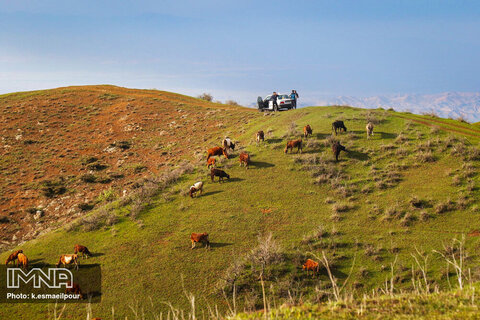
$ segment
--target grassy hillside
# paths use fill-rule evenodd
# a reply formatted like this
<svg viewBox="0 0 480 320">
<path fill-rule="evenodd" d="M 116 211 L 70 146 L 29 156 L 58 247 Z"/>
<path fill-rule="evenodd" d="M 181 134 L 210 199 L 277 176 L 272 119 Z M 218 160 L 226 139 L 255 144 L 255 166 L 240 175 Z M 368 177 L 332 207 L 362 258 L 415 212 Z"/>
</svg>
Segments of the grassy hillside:
<svg viewBox="0 0 480 320">
<path fill-rule="evenodd" d="M 478 299 L 475 298 L 478 287 L 473 287 L 463 291 L 449 291 L 427 295 L 409 294 L 397 294 L 393 296 L 385 295 L 370 297 L 365 297 L 362 299 L 352 299 L 344 301 L 320 304 L 316 305 L 307 304 L 293 307 L 289 306 L 283 306 L 268 313 L 268 319 L 479 319 Z M 257 313 L 239 314 L 233 319 L 264 319 L 265 316 L 262 311 Z"/>
<path fill-rule="evenodd" d="M 465 271 L 470 267 L 469 281 L 476 281 L 479 275 L 477 250 L 480 243 L 474 231 L 478 229 L 478 169 L 480 132 L 474 126 L 454 121 L 382 110 L 371 111 L 346 107 L 314 107 L 268 115 L 246 110 L 245 115 L 251 118 L 250 122 L 230 122 L 227 114 L 223 130 L 239 142 L 239 149 L 249 152 L 253 161 L 250 170 L 238 167 L 238 149 L 229 160 L 222 160 L 220 166 L 231 175 L 231 180 L 221 184 L 209 182 L 204 162 L 192 157 L 178 167 L 172 166 L 157 178 L 142 181 L 132 193 L 92 212 L 89 217 L 62 229 L 44 235 L 21 246 L 35 263 L 54 262 L 60 254 L 72 252 L 74 243 L 82 243 L 98 254 L 87 263 L 100 263 L 103 271 L 103 303 L 92 306 L 94 316 L 108 318 L 114 306 L 116 316 L 132 316 L 132 310 L 144 310 L 149 315 L 170 310 L 165 301 L 171 302 L 175 308 L 189 309 L 189 302 L 185 293 L 195 295 L 198 315 L 216 305 L 222 313 L 232 302 L 233 282 L 239 310 L 263 309 L 260 269 L 263 264 L 266 295 L 274 302 L 324 301 L 331 298 L 330 282 L 324 267 L 316 278 L 307 277 L 300 267 L 306 258 L 317 259 L 324 252 L 339 283 L 348 279 L 345 290 L 356 295 L 393 284 L 392 290 L 409 290 L 412 286 L 412 264 L 417 278 L 418 267 L 412 255 L 428 257 L 428 283 L 434 288 L 445 289 L 456 284 L 452 268 L 446 270 L 446 260 L 433 250 L 457 257 L 457 244 L 450 241 L 466 235 L 464 247 L 469 254 L 465 261 Z M 8 305 L 0 311 L 0 315 L 13 314 L 15 318 L 27 314 L 32 319 L 44 319 L 49 316 L 48 306 L 36 304 L 26 308 L 20 305 Z M 349 131 L 337 137 L 348 149 L 336 164 L 331 153 L 331 121 L 343 119 Z M 305 124 L 312 125 L 314 135 L 305 142 L 303 154 L 283 154 L 286 139 L 298 138 Z M 212 245 L 211 251 L 201 248 L 190 250 L 190 232 L 209 232 Z M 197 180 L 205 180 L 205 194 L 193 200 L 185 195 L 188 187 Z M 66 305 L 67 318 L 85 317 L 84 306 Z M 365 131 L 366 120 L 375 122 L 375 135 L 367 141 Z M 255 132 L 260 129 L 266 132 L 266 142 L 257 146 L 253 140 Z M 219 145 L 219 137 L 205 136 L 204 147 Z M 209 111 L 195 108 L 200 113 Z"/>
<path fill-rule="evenodd" d="M 14 93 L 0 96 L 0 218 L 5 222 L 0 227 L 0 247 L 8 247 L 33 238 L 39 234 L 82 215 L 99 204 L 99 194 L 106 190 L 109 194 L 120 194 L 131 191 L 133 182 L 137 179 L 159 173 L 182 160 L 191 158 L 195 152 L 203 152 L 205 140 L 222 137 L 226 134 L 232 134 L 254 114 L 244 108 L 217 104 L 177 94 L 155 90 L 138 90 L 109 86 L 85 86 L 61 88 L 41 91 Z"/>
</svg>

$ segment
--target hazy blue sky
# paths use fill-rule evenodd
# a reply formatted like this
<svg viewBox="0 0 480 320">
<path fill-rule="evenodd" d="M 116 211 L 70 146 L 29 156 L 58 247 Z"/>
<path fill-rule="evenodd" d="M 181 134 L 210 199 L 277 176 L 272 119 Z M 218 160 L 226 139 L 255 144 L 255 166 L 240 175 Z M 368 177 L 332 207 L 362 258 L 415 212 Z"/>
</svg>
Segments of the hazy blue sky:
<svg viewBox="0 0 480 320">
<path fill-rule="evenodd" d="M 226 1 L 138 1 L 106 1 L 0 0 L 0 92 L 6 92 L 82 84 L 99 84 L 106 83 L 139 88 L 155 88 L 195 95 L 204 92 L 210 92 L 218 99 L 234 99 L 243 103 L 255 101 L 257 95 L 277 90 L 284 92 L 294 88 L 302 95 L 353 95 L 360 96 L 396 93 L 434 93 L 446 91 L 480 91 L 480 1 L 442 0 L 432 1 L 342 0 L 320 1 Z"/>
</svg>

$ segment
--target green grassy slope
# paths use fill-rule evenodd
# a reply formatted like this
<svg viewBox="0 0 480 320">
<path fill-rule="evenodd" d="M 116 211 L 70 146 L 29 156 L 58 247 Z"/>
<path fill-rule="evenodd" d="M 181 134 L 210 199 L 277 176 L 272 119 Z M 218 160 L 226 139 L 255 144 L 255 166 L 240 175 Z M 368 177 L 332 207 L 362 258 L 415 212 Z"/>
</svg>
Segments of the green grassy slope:
<svg viewBox="0 0 480 320">
<path fill-rule="evenodd" d="M 479 287 L 474 287 L 464 291 L 449 291 L 436 294 L 427 295 L 407 294 L 398 294 L 394 296 L 383 295 L 352 300 L 314 305 L 306 304 L 306 305 L 291 307 L 285 306 L 275 309 L 268 313 L 268 319 L 479 319 L 479 313 L 478 303 L 475 297 L 475 292 Z M 234 319 L 264 319 L 263 312 L 238 314 Z"/>
<path fill-rule="evenodd" d="M 92 306 L 94 316 L 107 317 L 113 305 L 118 316 L 132 314 L 128 305 L 137 305 L 152 313 L 168 310 L 162 301 L 168 301 L 180 308 L 189 308 L 184 290 L 197 296 L 197 308 L 216 305 L 225 310 L 225 302 L 216 287 L 234 260 L 247 254 L 256 246 L 258 235 L 272 232 L 282 251 L 284 258 L 266 279 L 267 287 L 294 283 L 301 285 L 300 291 L 306 296 L 313 296 L 317 280 L 308 279 L 301 271 L 301 260 L 326 250 L 334 262 L 334 271 L 339 280 L 346 277 L 356 256 L 351 285 L 359 292 L 380 287 L 390 273 L 389 264 L 399 255 L 395 267 L 399 275 L 397 286 L 407 288 L 414 246 L 429 254 L 434 249 L 441 250 L 444 243 L 480 227 L 478 220 L 477 155 L 471 148 L 479 142 L 480 134 L 469 126 L 445 120 L 378 110 L 373 112 L 352 108 L 329 107 L 325 108 L 306 108 L 258 118 L 245 127 L 244 135 L 235 138 L 251 155 L 253 162 L 249 171 L 239 167 L 237 155 L 221 164 L 233 179 L 223 184 L 207 181 L 207 171 L 203 165 L 171 187 L 168 196 L 157 195 L 135 222 L 127 217 L 129 206 L 112 209 L 121 221 L 115 225 L 91 232 L 58 230 L 21 246 L 35 262 L 54 262 L 60 254 L 71 252 L 75 243 L 84 244 L 99 255 L 88 261 L 102 264 L 103 274 L 103 303 Z M 294 121 L 298 133 L 307 122 L 315 133 L 306 144 L 303 155 L 284 154 L 285 134 Z M 330 147 L 323 142 L 331 135 L 331 121 L 343 118 L 349 130 L 338 137 L 350 152 L 340 154 L 341 162 L 333 163 Z M 28 319 L 45 319 L 48 315 L 48 307 L 39 304 L 24 306 L 16 304 L 0 309 L 0 318 L 10 313 L 15 319 L 28 314 Z M 428 275 L 441 286 L 446 287 L 445 262 L 432 254 Z M 210 234 L 212 249 L 208 251 L 202 248 L 190 250 L 189 233 L 206 231 Z M 205 181 L 205 194 L 195 199 L 183 196 L 181 192 L 200 179 Z M 365 136 L 366 118 L 376 119 L 375 136 L 368 141 Z M 477 257 L 473 254 L 480 243 L 477 237 L 467 237 L 466 245 L 471 254 L 472 264 Z M 72 318 L 83 316 L 85 312 L 82 306 L 68 305 L 65 313 Z M 253 141 L 254 133 L 261 129 L 267 133 L 267 143 L 256 146 Z M 321 240 L 308 237 L 319 225 L 327 232 Z M 413 195 L 426 203 L 421 209 L 410 204 Z M 320 178 L 324 171 L 333 171 L 337 175 L 324 181 Z M 345 204 L 348 208 L 333 215 L 333 206 Z M 328 281 L 323 271 L 319 276 L 320 284 Z M 471 168 L 467 177 L 462 166 L 465 162 Z M 443 203 L 447 210 L 437 209 Z M 439 127 L 440 131 L 432 130 L 431 126 Z M 219 141 L 211 141 L 212 147 Z"/>
</svg>

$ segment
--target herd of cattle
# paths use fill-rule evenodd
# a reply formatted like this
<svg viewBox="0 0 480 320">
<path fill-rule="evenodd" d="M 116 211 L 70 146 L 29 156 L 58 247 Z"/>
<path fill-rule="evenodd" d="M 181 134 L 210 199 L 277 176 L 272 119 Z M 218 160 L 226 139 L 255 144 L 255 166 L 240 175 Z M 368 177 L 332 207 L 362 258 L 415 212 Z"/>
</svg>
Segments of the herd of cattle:
<svg viewBox="0 0 480 320">
<path fill-rule="evenodd" d="M 225 178 L 230 179 L 230 175 L 222 170 L 215 168 L 216 162 L 214 156 L 223 156 L 228 159 L 230 152 L 235 150 L 235 143 L 228 137 L 222 141 L 222 146 L 208 149 L 207 154 L 207 168 L 210 169 L 210 176 L 213 183 L 215 177 L 218 177 L 220 183 Z M 62 254 L 55 267 L 72 265 L 77 271 L 79 267 L 78 260 L 78 255 L 81 254 L 83 258 L 87 258 L 92 255 L 88 248 L 77 243 L 74 247 L 74 254 Z M 15 265 L 24 269 L 28 269 L 28 259 L 22 250 L 17 250 L 8 257 L 5 264 L 15 263 Z M 192 233 L 190 238 L 192 244 L 191 249 L 195 248 L 196 243 L 204 244 L 205 248 L 210 248 L 209 235 L 205 231 L 204 233 Z M 285 153 L 292 152 L 294 148 L 297 148 L 297 152 L 302 152 L 302 139 L 288 141 L 284 150 Z M 319 271 L 319 263 L 307 258 L 307 260 L 303 265 L 303 269 L 307 271 L 312 271 L 314 275 Z M 189 194 L 191 198 L 199 192 L 202 195 L 204 182 L 200 181 L 192 185 L 189 190 Z M 244 166 L 248 169 L 251 160 L 249 154 L 242 151 L 239 156 L 240 166 Z M 332 123 L 332 134 L 341 131 L 346 132 L 347 129 L 343 121 L 336 121 Z M 332 152 L 338 162 L 338 157 L 341 151 L 348 151 L 336 140 L 332 145 Z M 303 129 L 303 137 L 306 139 L 314 133 L 310 125 L 306 125 Z M 265 141 L 265 135 L 263 131 L 258 131 L 255 135 L 255 140 L 257 144 Z M 67 288 L 65 293 L 75 293 L 81 295 L 81 291 L 78 285 L 74 283 L 72 288 Z M 372 136 L 374 127 L 373 123 L 369 122 L 366 126 L 367 135 L 367 139 Z"/>
<path fill-rule="evenodd" d="M 214 156 L 223 156 L 228 159 L 230 151 L 235 149 L 235 144 L 230 138 L 226 137 L 222 142 L 222 146 L 218 146 L 207 150 L 207 169 L 210 169 L 210 176 L 213 183 L 215 177 L 219 177 L 219 182 L 222 182 L 224 178 L 230 179 L 230 175 L 222 170 L 215 168 L 216 162 Z M 206 232 L 204 233 L 191 233 L 191 239 L 192 245 L 191 249 L 195 248 L 195 243 L 203 243 L 206 249 L 210 247 L 209 236 Z M 297 152 L 302 153 L 302 138 L 288 141 L 283 153 L 293 152 L 293 148 L 297 148 Z M 312 271 L 314 275 L 319 271 L 319 263 L 307 258 L 307 260 L 303 265 L 303 269 L 307 271 Z M 343 121 L 337 120 L 332 123 L 332 134 L 337 135 L 338 132 L 347 132 L 347 129 Z M 347 151 L 345 146 L 341 145 L 339 141 L 332 142 L 332 152 L 337 162 L 341 151 Z M 190 187 L 189 194 L 191 198 L 198 192 L 202 195 L 203 189 L 203 182 L 199 181 Z M 244 166 L 248 169 L 250 162 L 250 155 L 242 151 L 239 156 L 240 166 Z M 264 131 L 258 131 L 255 135 L 255 140 L 257 144 L 265 141 L 265 136 Z M 313 130 L 308 123 L 303 129 L 303 138 L 308 139 L 308 135 L 313 135 Z M 367 139 L 373 135 L 374 126 L 372 122 L 368 122 L 366 126 Z"/>
</svg>

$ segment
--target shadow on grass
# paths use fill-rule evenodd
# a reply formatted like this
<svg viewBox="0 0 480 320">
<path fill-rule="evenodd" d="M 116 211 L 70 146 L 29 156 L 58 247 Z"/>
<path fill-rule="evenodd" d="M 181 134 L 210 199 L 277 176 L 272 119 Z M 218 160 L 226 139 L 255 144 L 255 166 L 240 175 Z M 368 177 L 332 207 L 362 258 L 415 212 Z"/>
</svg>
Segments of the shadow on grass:
<svg viewBox="0 0 480 320">
<path fill-rule="evenodd" d="M 273 138 L 269 139 L 265 139 L 265 142 L 269 144 L 279 143 L 283 141 L 283 139 L 279 138 Z"/>
<path fill-rule="evenodd" d="M 374 130 L 374 135 L 369 139 L 375 138 L 375 135 L 380 135 L 381 137 L 381 139 L 395 139 L 397 135 L 392 133 L 380 132 L 375 132 Z"/>
<path fill-rule="evenodd" d="M 79 261 L 79 269 L 84 269 L 82 270 L 87 269 L 98 268 L 99 266 L 100 265 L 95 263 L 89 264 L 85 263 L 85 261 L 82 265 L 82 261 Z M 73 269 L 72 267 L 71 269 Z"/>
<path fill-rule="evenodd" d="M 206 192 L 201 195 L 202 196 L 209 196 L 217 194 L 222 192 L 224 191 L 208 191 L 210 192 Z"/>
<path fill-rule="evenodd" d="M 256 168 L 265 168 L 272 167 L 276 166 L 274 164 L 260 161 L 252 161 L 251 164 L 253 166 Z"/>
<path fill-rule="evenodd" d="M 96 253 L 92 253 L 91 257 L 98 257 L 103 256 L 106 254 L 99 252 L 94 252 Z"/>
<path fill-rule="evenodd" d="M 350 150 L 346 153 L 346 154 L 348 158 L 351 158 L 363 161 L 369 160 L 370 158 L 368 155 L 368 154 L 356 151 Z"/>
<path fill-rule="evenodd" d="M 325 139 L 330 136 L 331 136 L 331 134 L 317 133 L 316 134 L 312 134 L 317 138 L 315 139 L 321 140 Z M 305 141 L 307 141 L 306 139 Z"/>
<path fill-rule="evenodd" d="M 235 177 L 233 178 L 228 179 L 230 180 L 224 180 L 224 182 L 240 182 L 246 180 L 241 178 Z"/>
<path fill-rule="evenodd" d="M 210 244 L 210 248 L 219 248 L 233 245 L 233 243 L 228 243 L 214 242 L 216 243 L 212 242 Z"/>
</svg>

